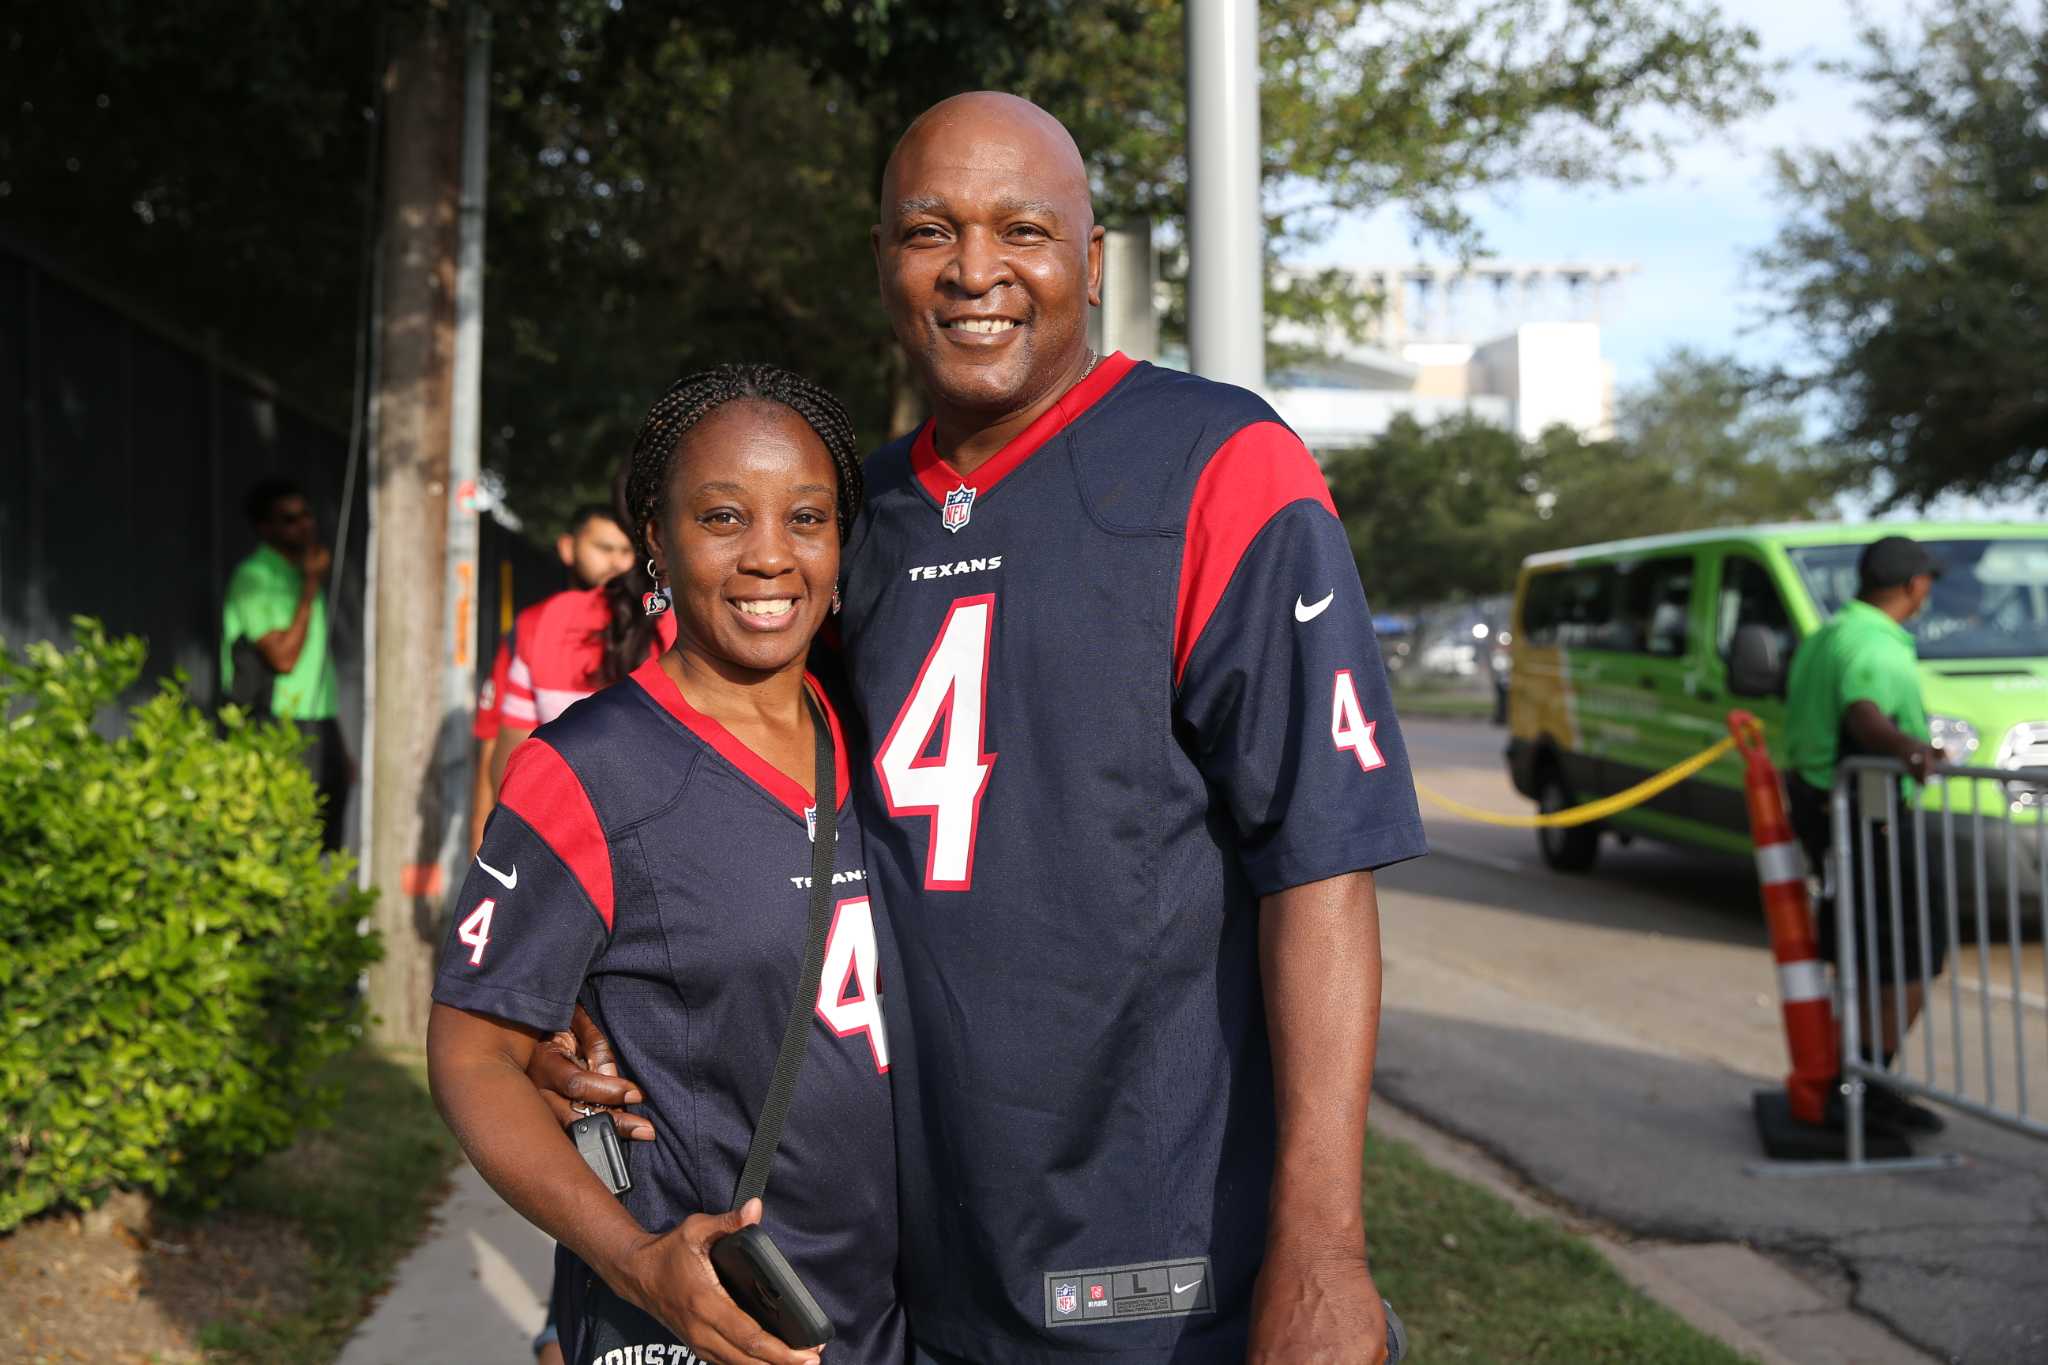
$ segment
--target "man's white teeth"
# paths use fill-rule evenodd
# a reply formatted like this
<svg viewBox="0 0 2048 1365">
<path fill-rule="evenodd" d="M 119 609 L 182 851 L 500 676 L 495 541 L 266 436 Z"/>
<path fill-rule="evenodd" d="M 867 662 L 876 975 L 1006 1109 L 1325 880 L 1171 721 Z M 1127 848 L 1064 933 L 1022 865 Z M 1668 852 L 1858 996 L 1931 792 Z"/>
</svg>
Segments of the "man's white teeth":
<svg viewBox="0 0 2048 1365">
<path fill-rule="evenodd" d="M 794 599 L 767 599 L 738 601 L 739 610 L 744 614 L 757 617 L 777 617 L 786 614 L 794 608 Z"/>
<path fill-rule="evenodd" d="M 978 334 L 997 334 L 1011 329 L 1018 324 L 1011 320 L 996 318 L 987 319 L 965 319 L 956 321 L 952 326 Z"/>
</svg>

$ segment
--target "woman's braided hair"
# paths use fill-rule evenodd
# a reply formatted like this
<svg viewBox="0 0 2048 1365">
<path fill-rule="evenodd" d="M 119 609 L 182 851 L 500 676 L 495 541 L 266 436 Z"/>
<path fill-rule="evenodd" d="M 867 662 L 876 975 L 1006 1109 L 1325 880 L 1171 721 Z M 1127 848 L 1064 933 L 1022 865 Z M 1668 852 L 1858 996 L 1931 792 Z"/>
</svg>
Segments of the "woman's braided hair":
<svg viewBox="0 0 2048 1365">
<path fill-rule="evenodd" d="M 788 408 L 804 420 L 824 443 L 837 475 L 837 521 L 842 544 L 848 536 L 863 499 L 863 478 L 852 424 L 843 406 L 827 390 L 792 372 L 769 364 L 723 365 L 684 377 L 671 386 L 648 412 L 617 485 L 616 498 L 637 553 L 633 570 L 612 580 L 607 591 L 612 620 L 601 633 L 604 653 L 595 677 L 600 686 L 618 682 L 644 661 L 655 640 L 655 622 L 642 611 L 641 596 L 654 586 L 642 567 L 652 556 L 645 529 L 650 522 L 660 524 L 672 477 L 675 457 L 683 436 L 712 411 L 735 401 L 771 402 Z"/>
<path fill-rule="evenodd" d="M 678 380 L 651 409 L 635 441 L 626 486 L 626 508 L 633 521 L 629 529 L 641 560 L 652 556 L 645 539 L 645 526 L 659 521 L 670 484 L 675 454 L 683 436 L 707 415 L 728 403 L 750 400 L 780 404 L 803 418 L 824 444 L 836 469 L 838 522 L 842 544 L 848 536 L 862 500 L 863 481 L 852 424 L 843 406 L 827 390 L 792 372 L 769 364 L 722 365 Z"/>
</svg>

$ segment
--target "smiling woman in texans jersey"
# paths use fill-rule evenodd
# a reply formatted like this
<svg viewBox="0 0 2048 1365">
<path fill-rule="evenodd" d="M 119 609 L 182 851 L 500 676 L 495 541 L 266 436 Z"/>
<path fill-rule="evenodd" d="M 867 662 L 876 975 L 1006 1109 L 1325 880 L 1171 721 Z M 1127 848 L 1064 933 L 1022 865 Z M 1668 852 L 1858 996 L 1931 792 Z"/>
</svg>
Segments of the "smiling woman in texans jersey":
<svg viewBox="0 0 2048 1365">
<path fill-rule="evenodd" d="M 844 740 L 831 709 L 840 858 L 813 1035 L 778 1152 L 768 1201 L 729 1211 L 803 964 L 815 737 L 804 663 L 811 639 L 836 605 L 841 541 L 861 498 L 851 426 L 830 395 L 783 370 L 727 366 L 681 381 L 652 410 L 639 436 L 626 494 L 639 550 L 671 593 L 678 630 L 675 648 L 541 728 L 517 751 L 454 916 L 437 977 L 428 1053 L 435 1100 L 475 1166 L 507 1201 L 560 1242 L 558 1314 L 570 1365 L 615 1359 L 816 1365 L 818 1350 L 787 1348 L 740 1310 L 720 1286 L 708 1256 L 713 1243 L 748 1223 L 762 1222 L 834 1323 L 834 1361 L 899 1365 L 908 1350 L 894 1286 L 898 1238 L 888 1048 L 877 989 L 896 969 L 887 925 L 867 895 Z M 632 1188 L 616 1199 L 581 1161 L 525 1073 L 542 1038 L 566 1026 L 579 1003 L 598 1021 L 644 1097 L 655 1140 L 627 1145 Z"/>
</svg>

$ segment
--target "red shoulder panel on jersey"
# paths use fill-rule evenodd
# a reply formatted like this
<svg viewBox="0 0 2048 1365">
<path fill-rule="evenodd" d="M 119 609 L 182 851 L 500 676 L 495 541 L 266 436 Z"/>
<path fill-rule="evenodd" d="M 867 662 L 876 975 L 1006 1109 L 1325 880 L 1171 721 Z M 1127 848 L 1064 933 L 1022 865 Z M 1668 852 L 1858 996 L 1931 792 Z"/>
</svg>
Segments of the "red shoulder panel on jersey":
<svg viewBox="0 0 2048 1365">
<path fill-rule="evenodd" d="M 588 796 L 580 780 L 560 753 L 541 739 L 527 739 L 512 753 L 499 795 L 499 804 L 517 815 L 547 843 L 581 885 L 610 932 L 614 917 L 614 888 L 608 844 Z"/>
<path fill-rule="evenodd" d="M 1298 501 L 1313 500 L 1335 515 L 1334 505 L 1321 470 L 1294 432 L 1278 422 L 1259 422 L 1239 430 L 1214 453 L 1199 477 L 1189 510 L 1175 618 L 1174 675 L 1177 686 L 1189 658 L 1251 543 L 1279 511 Z"/>
<path fill-rule="evenodd" d="M 1023 463 L 1046 442 L 1104 397 L 1137 363 L 1119 351 L 1101 359 L 1093 371 L 1057 399 L 1053 405 L 970 474 L 962 476 L 941 460 L 935 449 L 933 421 L 928 420 L 917 435 L 910 453 L 911 468 L 928 494 L 943 506 L 947 493 L 964 484 L 982 495 Z"/>
</svg>

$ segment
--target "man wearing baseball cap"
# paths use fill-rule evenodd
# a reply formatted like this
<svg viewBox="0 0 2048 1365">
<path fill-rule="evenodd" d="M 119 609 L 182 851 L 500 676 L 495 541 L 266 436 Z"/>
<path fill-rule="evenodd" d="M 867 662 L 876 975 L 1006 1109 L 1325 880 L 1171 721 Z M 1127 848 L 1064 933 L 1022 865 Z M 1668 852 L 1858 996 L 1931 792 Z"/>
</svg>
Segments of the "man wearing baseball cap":
<svg viewBox="0 0 2048 1365">
<path fill-rule="evenodd" d="M 1916 644 L 1906 625 L 1924 606 L 1942 567 L 1924 546 L 1904 536 L 1886 536 L 1867 546 L 1858 559 L 1859 594 L 1800 646 L 1792 662 L 1787 689 L 1788 790 L 1793 825 L 1816 869 L 1826 867 L 1834 833 L 1829 804 L 1837 765 L 1844 756 L 1885 756 L 1903 761 L 1916 780 L 1945 757 L 1933 743 L 1920 691 Z M 1897 996 L 1903 990 L 1907 1030 L 1922 1010 L 1925 984 L 1920 969 L 1939 974 L 1947 951 L 1944 915 L 1933 912 L 1923 960 L 1919 918 L 1909 893 L 1901 905 L 1902 936 L 1892 935 L 1890 828 L 1879 823 L 1874 840 L 1877 969 L 1883 1054 L 1887 1066 L 1899 1047 Z M 1871 1121 L 1894 1128 L 1934 1132 L 1942 1120 L 1896 1091 L 1873 1083 L 1867 1093 Z M 1818 928 L 1822 956 L 1833 962 L 1837 945 L 1834 898 L 1822 899 Z M 1917 885 L 1913 841 L 1897 840 L 1897 884 L 1908 889 Z M 1936 895 L 1943 879 L 1930 868 L 1929 892 Z M 1902 781 L 1900 811 L 1905 811 L 1912 789 Z"/>
</svg>

